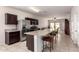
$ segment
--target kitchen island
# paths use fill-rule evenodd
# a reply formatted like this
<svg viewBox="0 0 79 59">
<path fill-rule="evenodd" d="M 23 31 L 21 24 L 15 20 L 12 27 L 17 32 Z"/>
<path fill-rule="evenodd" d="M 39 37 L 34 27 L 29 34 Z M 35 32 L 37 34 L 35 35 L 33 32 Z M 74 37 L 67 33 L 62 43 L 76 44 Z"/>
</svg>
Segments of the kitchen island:
<svg viewBox="0 0 79 59">
<path fill-rule="evenodd" d="M 29 50 L 36 52 L 41 52 L 43 49 L 43 45 L 42 36 L 48 35 L 47 34 L 52 32 L 52 29 L 43 29 L 45 30 L 40 30 L 29 32 L 24 33 L 26 34 L 26 45 Z"/>
</svg>

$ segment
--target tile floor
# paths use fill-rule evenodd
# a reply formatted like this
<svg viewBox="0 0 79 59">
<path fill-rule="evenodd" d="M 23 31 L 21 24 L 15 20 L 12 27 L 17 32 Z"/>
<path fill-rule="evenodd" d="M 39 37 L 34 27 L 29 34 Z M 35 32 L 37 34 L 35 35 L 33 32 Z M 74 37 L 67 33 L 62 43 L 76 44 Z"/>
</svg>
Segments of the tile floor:
<svg viewBox="0 0 79 59">
<path fill-rule="evenodd" d="M 26 42 L 18 42 L 20 43 L 16 43 L 11 45 L 0 45 L 0 52 L 31 52 L 27 49 L 26 44 Z"/>
<path fill-rule="evenodd" d="M 68 36 L 64 34 L 60 33 L 59 35 L 58 33 L 58 36 L 56 44 L 54 44 L 54 50 L 53 48 L 52 52 L 78 52 L 79 51 L 79 47 L 74 44 L 73 43 L 69 36 Z M 16 43 L 8 46 L 9 45 L 4 45 L 0 44 L 0 52 L 31 52 L 27 49 L 26 44 L 26 42 L 18 42 L 20 43 Z M 47 49 L 45 49 L 45 52 L 49 52 L 49 50 Z"/>
<path fill-rule="evenodd" d="M 52 52 L 78 52 L 79 51 L 79 47 L 73 43 L 73 42 L 70 38 L 70 37 L 62 33 L 59 33 L 58 36 L 57 41 L 54 45 L 54 50 L 53 48 Z M 50 50 L 46 49 L 45 48 L 45 52 L 48 52 Z"/>
</svg>

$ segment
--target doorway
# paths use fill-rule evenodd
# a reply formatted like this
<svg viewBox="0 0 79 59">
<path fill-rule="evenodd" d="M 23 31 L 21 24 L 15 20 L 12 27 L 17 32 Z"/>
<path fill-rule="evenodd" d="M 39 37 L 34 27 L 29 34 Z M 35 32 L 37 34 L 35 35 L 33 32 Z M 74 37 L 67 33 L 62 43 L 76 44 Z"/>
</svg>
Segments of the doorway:
<svg viewBox="0 0 79 59">
<path fill-rule="evenodd" d="M 66 35 L 70 35 L 70 31 L 69 24 L 69 20 L 67 19 L 65 19 L 65 33 Z"/>
<path fill-rule="evenodd" d="M 51 22 L 50 25 L 50 29 L 55 30 L 57 29 L 60 30 L 60 23 L 57 22 L 53 23 L 55 22 Z"/>
</svg>

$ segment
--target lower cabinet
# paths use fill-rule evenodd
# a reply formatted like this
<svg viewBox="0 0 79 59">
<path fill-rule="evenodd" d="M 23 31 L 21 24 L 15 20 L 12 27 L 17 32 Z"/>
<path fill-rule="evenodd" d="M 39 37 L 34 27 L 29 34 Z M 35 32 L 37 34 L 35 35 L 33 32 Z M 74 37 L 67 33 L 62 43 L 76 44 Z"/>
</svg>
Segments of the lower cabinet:
<svg viewBox="0 0 79 59">
<path fill-rule="evenodd" d="M 26 35 L 26 45 L 29 50 L 34 51 L 34 36 L 32 35 Z"/>
<path fill-rule="evenodd" d="M 20 41 L 20 31 L 16 31 L 14 32 L 5 32 L 5 44 L 8 44 L 9 45 Z"/>
</svg>

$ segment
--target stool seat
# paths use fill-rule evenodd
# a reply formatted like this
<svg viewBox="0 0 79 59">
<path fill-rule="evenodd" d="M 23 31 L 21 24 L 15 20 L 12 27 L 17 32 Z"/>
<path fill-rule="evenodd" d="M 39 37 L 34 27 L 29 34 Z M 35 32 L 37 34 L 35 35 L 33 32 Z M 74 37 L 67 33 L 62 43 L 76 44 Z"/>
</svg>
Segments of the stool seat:
<svg viewBox="0 0 79 59">
<path fill-rule="evenodd" d="M 52 42 L 50 41 L 52 41 L 52 37 L 49 36 L 45 36 L 41 39 L 44 41 Z"/>
<path fill-rule="evenodd" d="M 44 50 L 44 41 L 51 43 L 50 44 L 50 52 L 52 47 L 53 49 L 53 36 L 44 36 L 42 37 L 43 43 L 43 52 Z"/>
</svg>

